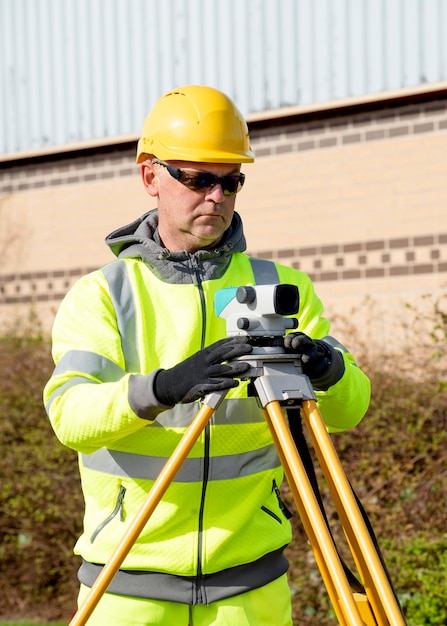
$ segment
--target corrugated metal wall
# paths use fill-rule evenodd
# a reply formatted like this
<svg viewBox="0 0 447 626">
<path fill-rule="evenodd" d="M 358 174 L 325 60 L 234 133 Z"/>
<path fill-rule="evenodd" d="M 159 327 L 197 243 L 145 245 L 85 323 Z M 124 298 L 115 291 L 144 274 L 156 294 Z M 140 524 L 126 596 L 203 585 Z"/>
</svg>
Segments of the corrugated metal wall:
<svg viewBox="0 0 447 626">
<path fill-rule="evenodd" d="M 447 0 L 0 0 L 0 151 L 5 154 L 113 137 L 139 132 L 144 118 L 156 98 L 169 89 L 187 83 L 201 83 L 219 87 L 233 97 L 244 114 L 293 105 L 316 103 L 447 80 Z"/>
</svg>

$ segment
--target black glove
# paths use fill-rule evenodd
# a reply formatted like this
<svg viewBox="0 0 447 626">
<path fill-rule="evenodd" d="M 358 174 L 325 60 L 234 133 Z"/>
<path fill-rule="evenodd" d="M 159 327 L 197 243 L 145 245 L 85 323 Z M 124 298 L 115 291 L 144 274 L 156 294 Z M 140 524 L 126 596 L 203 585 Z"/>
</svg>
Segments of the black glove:
<svg viewBox="0 0 447 626">
<path fill-rule="evenodd" d="M 238 386 L 239 382 L 233 379 L 248 371 L 250 364 L 240 361 L 224 364 L 223 362 L 251 353 L 252 347 L 247 342 L 249 337 L 237 336 L 220 340 L 201 350 L 172 368 L 158 372 L 154 382 L 154 392 L 159 401 L 166 405 L 174 405 L 181 402 L 187 403 L 198 399 L 212 392 L 229 389 Z"/>
<path fill-rule="evenodd" d="M 340 353 L 327 343 L 321 340 L 313 340 L 303 333 L 298 332 L 296 333 L 290 333 L 284 337 L 284 347 L 287 353 L 293 353 L 301 356 L 302 370 L 305 375 L 309 377 L 314 387 L 322 390 L 326 390 L 340 379 L 344 372 L 344 362 Z"/>
</svg>

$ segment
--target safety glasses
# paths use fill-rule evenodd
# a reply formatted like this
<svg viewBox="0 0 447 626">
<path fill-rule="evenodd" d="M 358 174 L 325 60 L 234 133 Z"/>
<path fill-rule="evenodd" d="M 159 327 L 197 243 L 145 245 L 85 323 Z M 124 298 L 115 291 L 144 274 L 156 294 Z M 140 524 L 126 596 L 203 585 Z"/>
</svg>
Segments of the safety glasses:
<svg viewBox="0 0 447 626">
<path fill-rule="evenodd" d="M 236 194 L 241 190 L 245 180 L 245 175 L 242 173 L 231 175 L 227 175 L 219 177 L 209 172 L 186 170 L 172 166 L 155 158 L 152 163 L 160 166 L 166 168 L 170 175 L 189 189 L 195 191 L 204 192 L 216 185 L 220 184 L 224 195 L 229 196 Z"/>
</svg>

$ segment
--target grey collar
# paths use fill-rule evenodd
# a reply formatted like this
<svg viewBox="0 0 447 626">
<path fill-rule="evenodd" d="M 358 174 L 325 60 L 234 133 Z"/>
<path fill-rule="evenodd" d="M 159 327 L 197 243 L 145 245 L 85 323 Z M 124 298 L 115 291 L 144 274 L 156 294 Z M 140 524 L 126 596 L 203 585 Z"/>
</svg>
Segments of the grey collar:
<svg viewBox="0 0 447 626">
<path fill-rule="evenodd" d="M 142 216 L 130 224 L 116 230 L 106 237 L 106 243 L 118 258 L 139 258 L 150 266 L 153 272 L 162 280 L 172 283 L 188 283 L 219 278 L 225 271 L 234 253 L 246 251 L 246 243 L 241 219 L 239 215 L 235 212 L 232 222 L 217 247 L 212 250 L 199 250 L 193 253 L 185 251 L 173 252 L 162 246 L 158 232 L 158 212 L 156 208 Z"/>
</svg>

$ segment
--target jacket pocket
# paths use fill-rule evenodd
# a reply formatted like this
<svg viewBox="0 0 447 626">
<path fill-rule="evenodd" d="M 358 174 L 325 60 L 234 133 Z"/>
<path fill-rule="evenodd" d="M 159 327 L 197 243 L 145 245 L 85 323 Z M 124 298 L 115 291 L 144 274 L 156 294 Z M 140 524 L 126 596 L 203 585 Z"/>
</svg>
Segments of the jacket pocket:
<svg viewBox="0 0 447 626">
<path fill-rule="evenodd" d="M 119 513 L 120 521 L 124 521 L 124 515 L 123 504 L 124 498 L 126 491 L 126 487 L 121 485 L 118 493 L 114 509 L 107 518 L 104 519 L 94 531 L 90 538 L 90 542 L 93 543 L 99 534 Z"/>
<path fill-rule="evenodd" d="M 280 517 L 275 513 L 271 510 L 264 506 L 261 506 L 261 510 L 268 514 L 269 515 L 274 519 L 281 524 L 282 524 L 282 521 Z"/>
</svg>

